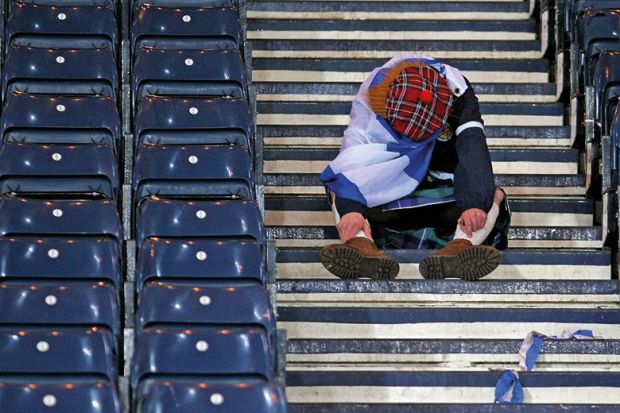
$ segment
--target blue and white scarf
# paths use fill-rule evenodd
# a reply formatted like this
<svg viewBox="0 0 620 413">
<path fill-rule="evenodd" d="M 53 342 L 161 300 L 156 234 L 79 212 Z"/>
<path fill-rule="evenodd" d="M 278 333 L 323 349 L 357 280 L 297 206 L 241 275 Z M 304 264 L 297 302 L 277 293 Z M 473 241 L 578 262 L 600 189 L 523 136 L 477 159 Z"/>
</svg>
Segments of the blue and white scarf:
<svg viewBox="0 0 620 413">
<path fill-rule="evenodd" d="M 406 60 L 424 61 L 424 63 L 437 69 L 439 73 L 447 79 L 449 87 L 456 96 L 460 96 L 467 89 L 467 85 L 461 73 L 456 69 L 427 57 L 410 54 L 397 56 L 380 68 L 375 69 L 361 87 L 353 103 L 351 114 L 352 119 L 344 135 L 341 152 L 320 175 L 321 180 L 328 190 L 340 197 L 354 200 L 370 207 L 382 205 L 408 196 L 419 186 L 427 174 L 436 140 L 441 130 L 422 142 L 415 142 L 396 133 L 385 119 L 373 113 L 368 106 L 367 101 L 368 88 L 372 81 L 386 69 Z"/>
</svg>

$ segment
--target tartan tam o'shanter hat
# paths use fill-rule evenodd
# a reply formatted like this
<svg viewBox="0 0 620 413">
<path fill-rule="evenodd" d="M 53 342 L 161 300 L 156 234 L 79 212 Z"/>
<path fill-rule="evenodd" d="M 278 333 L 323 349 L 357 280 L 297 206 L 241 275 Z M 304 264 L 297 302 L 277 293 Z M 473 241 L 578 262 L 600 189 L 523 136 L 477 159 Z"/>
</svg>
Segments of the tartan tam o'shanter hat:
<svg viewBox="0 0 620 413">
<path fill-rule="evenodd" d="M 386 119 L 389 123 L 393 130 L 406 136 L 414 141 L 421 141 L 431 136 L 446 124 L 449 113 L 453 100 L 453 96 L 446 80 L 437 70 L 420 62 L 414 62 L 408 61 L 386 70 L 379 72 L 369 87 L 368 93 L 371 110 Z"/>
</svg>

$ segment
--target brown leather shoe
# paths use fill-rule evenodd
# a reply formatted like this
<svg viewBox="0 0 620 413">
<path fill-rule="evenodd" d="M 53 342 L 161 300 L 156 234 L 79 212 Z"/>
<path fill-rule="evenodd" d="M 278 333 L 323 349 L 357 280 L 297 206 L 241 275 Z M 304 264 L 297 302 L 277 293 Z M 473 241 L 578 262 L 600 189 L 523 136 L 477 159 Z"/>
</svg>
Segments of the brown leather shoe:
<svg viewBox="0 0 620 413">
<path fill-rule="evenodd" d="M 397 275 L 399 271 L 399 264 L 392 258 L 388 256 L 382 251 L 378 249 L 372 240 L 362 237 L 355 237 L 342 244 L 334 244 L 324 247 L 320 253 L 321 262 L 326 269 L 339 278 L 348 279 L 361 278 L 384 279 L 394 279 Z"/>
<path fill-rule="evenodd" d="M 476 280 L 485 276 L 492 272 L 501 263 L 501 255 L 499 251 L 493 247 L 481 245 L 473 246 L 470 241 L 463 239 L 457 239 L 452 241 L 445 247 L 434 254 L 425 258 L 420 264 L 419 268 L 420 272 L 425 279 L 461 278 L 465 280 Z"/>
</svg>

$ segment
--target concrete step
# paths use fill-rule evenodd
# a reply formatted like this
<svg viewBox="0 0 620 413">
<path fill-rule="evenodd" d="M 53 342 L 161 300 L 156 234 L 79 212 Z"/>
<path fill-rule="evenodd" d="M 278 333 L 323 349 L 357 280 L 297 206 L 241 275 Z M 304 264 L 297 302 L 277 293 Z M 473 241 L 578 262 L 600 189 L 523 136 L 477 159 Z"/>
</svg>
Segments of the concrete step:
<svg viewBox="0 0 620 413">
<path fill-rule="evenodd" d="M 421 40 L 413 42 L 408 40 L 282 40 L 252 40 L 252 56 L 258 58 L 379 58 L 388 59 L 400 53 L 414 52 L 435 57 L 439 59 L 468 59 L 475 58 L 498 59 L 537 59 L 543 56 L 540 40 L 497 41 L 455 40 Z"/>
<path fill-rule="evenodd" d="M 388 340 L 411 339 L 427 339 L 431 340 L 448 339 L 503 339 L 522 340 L 530 331 L 536 331 L 546 334 L 560 334 L 563 330 L 575 331 L 581 329 L 591 329 L 596 338 L 611 340 L 620 340 L 620 307 L 609 309 L 531 308 L 511 308 L 508 312 L 505 308 L 488 306 L 482 308 L 410 307 L 354 307 L 278 306 L 278 325 L 287 330 L 288 339 L 340 339 L 359 340 L 382 339 Z"/>
<path fill-rule="evenodd" d="M 293 125 L 259 126 L 258 131 L 259 135 L 263 136 L 265 146 L 315 147 L 332 147 L 339 148 L 345 126 L 308 126 L 291 124 Z M 523 126 L 519 127 L 503 126 L 491 126 L 485 125 L 488 146 L 521 146 L 532 147 L 536 146 L 557 147 L 567 147 L 570 142 L 570 131 L 568 126 L 557 127 L 541 126 Z"/>
<path fill-rule="evenodd" d="M 517 226 L 586 226 L 593 225 L 593 217 L 594 209 L 592 201 L 584 198 L 574 199 L 567 199 L 558 198 L 554 199 L 510 199 L 509 203 L 512 213 L 512 225 Z M 325 226 L 334 224 L 333 214 L 325 196 L 316 197 L 268 196 L 265 201 L 265 225 L 270 226 Z"/>
<path fill-rule="evenodd" d="M 546 248 L 569 249 L 579 248 L 588 249 L 595 249 L 603 247 L 601 228 L 597 226 L 579 227 L 518 227 L 512 226 L 508 231 L 509 243 L 509 248 Z M 332 244 L 338 242 L 338 236 L 336 228 L 331 226 L 282 227 L 268 227 L 266 231 L 268 239 L 276 239 L 278 247 L 317 247 Z"/>
<path fill-rule="evenodd" d="M 462 371 L 475 372 L 513 368 L 519 363 L 518 355 L 522 340 L 463 340 L 459 339 L 437 340 L 417 340 L 413 339 L 393 340 L 330 340 L 299 339 L 289 341 L 287 349 L 287 371 L 312 371 L 317 369 L 335 371 Z M 620 371 L 620 340 L 547 340 L 544 344 L 536 366 L 536 371 Z"/>
<path fill-rule="evenodd" d="M 484 285 L 472 284 L 461 285 L 457 280 L 441 281 L 437 283 L 424 280 L 427 286 L 416 284 L 422 278 L 418 269 L 418 263 L 432 251 L 425 250 L 390 250 L 386 252 L 400 263 L 400 271 L 397 282 L 384 284 L 367 280 L 351 284 L 339 280 L 331 274 L 319 263 L 319 247 L 285 247 L 295 239 L 283 239 L 277 255 L 277 275 L 281 294 L 296 293 L 308 295 L 303 301 L 321 300 L 334 301 L 339 299 L 329 293 L 330 288 L 343 294 L 356 293 L 356 288 L 363 293 L 365 297 L 355 296 L 355 300 L 360 300 L 365 303 L 380 298 L 379 303 L 385 300 L 391 300 L 387 292 L 402 293 L 402 299 L 406 301 L 413 299 L 408 295 L 437 288 L 445 293 L 447 288 L 454 288 L 458 291 L 487 291 L 486 289 L 501 288 L 495 284 L 486 284 L 493 280 L 516 280 L 500 287 L 508 291 L 512 288 L 525 294 L 543 293 L 548 295 L 552 288 L 557 288 L 563 294 L 567 294 L 575 288 L 584 288 L 584 297 L 594 297 L 588 294 L 597 294 L 597 288 L 612 288 L 604 284 L 588 285 L 575 283 L 559 284 L 546 284 L 542 281 L 569 280 L 611 280 L 611 253 L 607 251 L 577 250 L 559 250 L 509 249 L 502 252 L 502 262 L 496 270 L 484 278 Z M 529 240 L 530 244 L 553 245 L 553 240 L 541 239 L 536 241 Z M 321 296 L 316 300 L 312 298 L 312 287 Z M 313 241 L 317 244 L 325 244 L 338 241 L 325 242 L 320 238 Z M 378 295 L 373 295 L 371 288 L 376 288 Z M 470 297 L 464 297 L 463 302 L 471 302 Z M 522 240 L 521 244 L 527 245 L 527 240 Z M 566 244 L 576 241 L 564 240 Z M 588 240 L 593 245 L 597 240 Z M 589 292 L 588 288 L 595 288 Z"/>
<path fill-rule="evenodd" d="M 293 58 L 285 59 L 269 59 L 255 58 L 253 62 L 253 81 L 258 82 L 299 82 L 303 84 L 310 82 L 318 82 L 333 83 L 342 82 L 355 84 L 363 82 L 371 71 L 385 63 L 385 59 L 325 59 L 317 58 L 297 59 Z M 528 82 L 536 85 L 547 84 L 549 77 L 549 63 L 544 59 L 514 60 L 492 60 L 476 58 L 470 59 L 448 59 L 443 62 L 459 68 L 474 85 L 478 94 L 482 93 L 478 85 L 482 83 L 524 83 Z M 352 95 L 356 92 L 356 86 L 350 84 L 348 92 Z M 535 90 L 523 90 L 519 93 L 535 95 Z M 549 90 L 549 94 L 556 91 Z"/>
<path fill-rule="evenodd" d="M 602 404 L 598 405 L 592 404 L 583 405 L 559 404 L 528 404 L 516 405 L 494 404 L 468 404 L 454 402 L 446 404 L 423 403 L 415 404 L 402 403 L 394 404 L 375 404 L 353 403 L 342 404 L 328 403 L 309 403 L 303 404 L 289 403 L 289 413 L 365 413 L 371 411 L 377 413 L 399 413 L 413 411 L 420 413 L 503 413 L 507 412 L 520 413 L 616 413 L 620 408 L 620 404 Z"/>
<path fill-rule="evenodd" d="M 321 102 L 342 102 L 351 103 L 360 83 L 336 83 L 328 79 L 333 79 L 329 73 L 321 72 L 282 72 L 266 71 L 262 72 L 254 71 L 254 78 L 257 88 L 259 102 L 269 101 L 278 102 L 310 101 Z M 476 83 L 475 89 L 479 102 L 486 103 L 552 103 L 556 101 L 555 92 L 555 85 L 544 83 Z M 517 82 L 520 76 L 514 73 L 504 73 L 496 75 L 498 81 L 504 80 L 504 76 L 511 81 Z M 482 72 L 475 77 L 492 77 L 494 73 Z M 306 83 L 301 83 L 300 78 L 307 78 Z M 530 75 L 525 73 L 524 77 Z M 316 80 L 314 83 L 309 80 Z"/>
<path fill-rule="evenodd" d="M 374 20 L 395 19 L 418 20 L 483 20 L 487 21 L 500 20 L 515 20 L 530 19 L 529 4 L 525 2 L 497 2 L 415 1 L 386 2 L 382 1 L 288 1 L 284 2 L 272 1 L 247 1 L 247 14 L 249 19 L 329 19 Z"/>
<path fill-rule="evenodd" d="M 540 173 L 531 175 L 496 174 L 495 179 L 497 184 L 503 187 L 509 195 L 514 196 L 579 196 L 585 194 L 585 176 L 573 174 L 569 175 L 544 175 Z M 297 174 L 293 173 L 283 173 L 278 171 L 273 173 L 267 173 L 264 177 L 266 194 L 285 195 L 325 195 L 325 190 L 316 173 Z"/>
<path fill-rule="evenodd" d="M 610 263 L 598 265 L 578 263 L 568 258 L 564 264 L 521 264 L 522 269 L 529 267 L 529 271 L 541 273 L 551 270 L 555 273 L 556 279 L 500 280 L 492 276 L 485 278 L 483 282 L 472 283 L 460 280 L 429 280 L 399 279 L 391 281 L 361 280 L 343 280 L 332 278 L 328 280 L 323 280 L 312 277 L 288 280 L 279 278 L 277 283 L 278 303 L 281 307 L 309 306 L 324 307 L 396 307 L 419 308 L 427 307 L 498 308 L 620 308 L 618 283 L 610 279 Z M 578 270 L 592 269 L 583 280 L 575 280 L 572 276 L 579 276 Z M 594 279 L 597 272 L 602 279 Z M 578 252 L 574 255 L 584 254 Z"/>
<path fill-rule="evenodd" d="M 250 40 L 265 39 L 298 39 L 357 40 L 431 40 L 439 37 L 446 40 L 487 40 L 491 37 L 495 40 L 536 40 L 536 25 L 532 19 L 516 21 L 462 21 L 458 20 L 447 23 L 441 20 L 429 21 L 415 21 L 403 19 L 383 20 L 326 20 L 310 19 L 298 20 L 266 19 L 264 20 L 250 20 L 247 35 Z"/>
<path fill-rule="evenodd" d="M 290 372 L 287 376 L 287 397 L 290 403 L 309 404 L 313 405 L 327 403 L 359 404 L 374 403 L 398 405 L 402 409 L 403 405 L 426 406 L 425 410 L 418 410 L 416 406 L 414 411 L 453 411 L 451 410 L 439 410 L 438 404 L 450 405 L 456 403 L 484 404 L 493 402 L 495 384 L 501 375 L 501 371 L 485 372 L 353 372 L 306 371 L 304 372 Z M 589 405 L 593 404 L 620 405 L 620 372 L 587 372 L 519 372 L 520 378 L 524 388 L 525 404 L 578 404 Z M 438 410 L 429 410 L 429 401 Z"/>
<path fill-rule="evenodd" d="M 350 120 L 349 114 L 351 109 L 350 103 L 338 102 L 270 102 L 260 101 L 257 106 L 257 125 L 289 125 L 346 126 Z M 564 106 L 556 103 L 481 103 L 480 110 L 486 126 L 563 126 L 564 120 Z"/>
<path fill-rule="evenodd" d="M 494 174 L 512 174 L 527 175 L 532 174 L 563 175 L 578 174 L 578 151 L 573 149 L 556 149 L 536 148 L 532 149 L 502 148 L 495 148 L 490 150 Z M 292 148 L 265 148 L 264 153 L 264 174 L 320 174 L 338 154 L 338 150 L 322 148 L 317 149 L 303 148 L 296 149 Z"/>
</svg>

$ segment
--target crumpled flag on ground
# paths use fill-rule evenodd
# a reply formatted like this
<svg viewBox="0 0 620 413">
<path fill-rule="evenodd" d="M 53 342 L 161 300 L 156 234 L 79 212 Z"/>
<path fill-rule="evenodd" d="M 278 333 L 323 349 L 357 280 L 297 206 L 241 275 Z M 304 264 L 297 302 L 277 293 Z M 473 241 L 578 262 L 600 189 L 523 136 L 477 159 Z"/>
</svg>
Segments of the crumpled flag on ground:
<svg viewBox="0 0 620 413">
<path fill-rule="evenodd" d="M 550 336 L 534 331 L 530 332 L 526 337 L 522 343 L 519 352 L 519 367 L 521 371 L 532 371 L 534 368 L 539 357 L 543 344 L 545 340 L 590 340 L 594 338 L 591 330 L 585 330 L 581 329 L 572 333 L 568 330 L 564 330 L 560 336 Z M 496 385 L 495 392 L 495 403 L 523 403 L 523 389 L 517 371 L 506 370 L 499 379 Z"/>
</svg>

